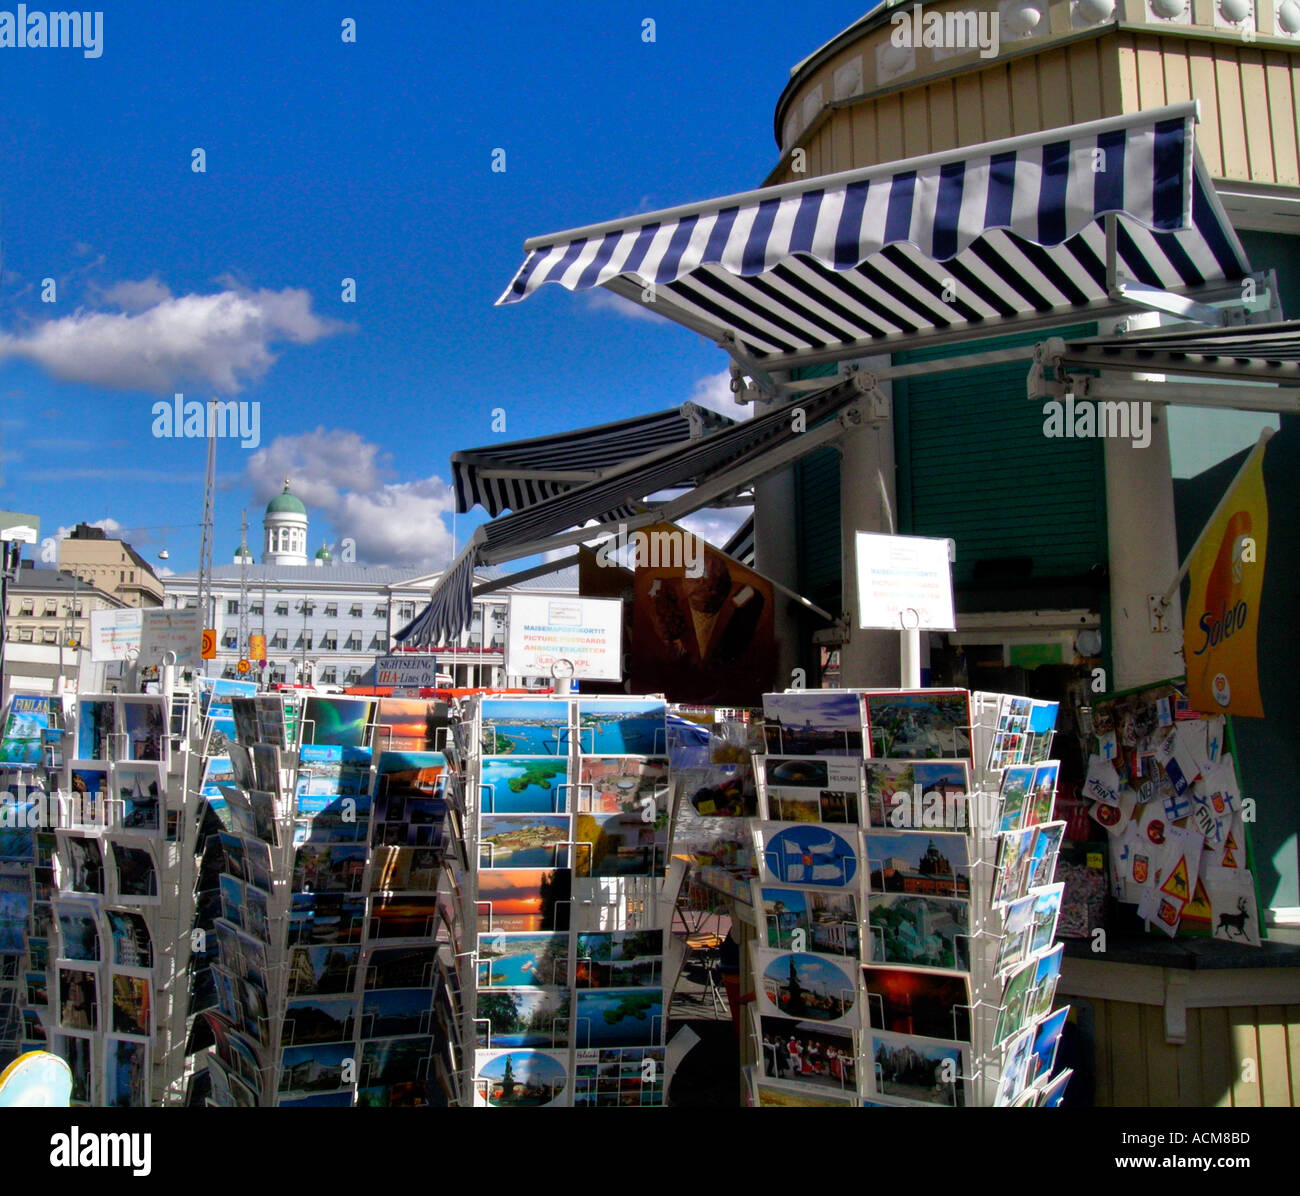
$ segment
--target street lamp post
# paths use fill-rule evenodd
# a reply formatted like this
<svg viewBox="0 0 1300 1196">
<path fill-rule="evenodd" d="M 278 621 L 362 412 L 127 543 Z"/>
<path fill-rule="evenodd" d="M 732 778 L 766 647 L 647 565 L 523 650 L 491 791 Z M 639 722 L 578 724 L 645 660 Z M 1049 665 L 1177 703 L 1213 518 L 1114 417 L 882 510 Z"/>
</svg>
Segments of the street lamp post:
<svg viewBox="0 0 1300 1196">
<path fill-rule="evenodd" d="M 308 644 L 308 638 L 307 622 L 308 618 L 314 611 L 314 603 L 302 598 L 296 605 L 296 609 L 301 611 L 303 615 L 303 626 L 301 642 L 301 657 L 299 671 L 299 683 L 301 686 L 306 675 L 306 659 Z"/>
</svg>

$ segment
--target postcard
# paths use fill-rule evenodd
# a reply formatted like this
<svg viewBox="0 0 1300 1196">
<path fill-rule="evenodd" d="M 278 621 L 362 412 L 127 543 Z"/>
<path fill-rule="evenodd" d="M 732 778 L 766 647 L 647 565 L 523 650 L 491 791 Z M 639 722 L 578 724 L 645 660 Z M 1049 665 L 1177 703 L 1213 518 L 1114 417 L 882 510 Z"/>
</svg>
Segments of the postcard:
<svg viewBox="0 0 1300 1196">
<path fill-rule="evenodd" d="M 161 765 L 145 763 L 117 763 L 112 766 L 112 794 L 121 804 L 121 813 L 114 818 L 115 827 L 123 830 L 157 833 L 161 828 L 161 808 L 162 776 Z"/>
<path fill-rule="evenodd" d="M 390 1086 L 427 1080 L 434 1041 L 429 1035 L 384 1039 L 373 1039 L 363 1043 L 362 1048 L 359 1084 L 368 1087 L 381 1085 Z"/>
<path fill-rule="evenodd" d="M 1053 811 L 1057 781 L 1060 766 L 1058 762 L 1053 761 L 1039 764 L 1034 767 L 1031 796 L 1026 810 L 1025 825 L 1035 825 L 1050 822 Z"/>
<path fill-rule="evenodd" d="M 9 707 L 0 744 L 0 769 L 33 768 L 41 763 L 43 735 L 51 729 L 51 700 L 50 695 L 11 693 Z"/>
<path fill-rule="evenodd" d="M 568 756 L 570 742 L 570 703 L 563 699 L 483 699 L 480 709 L 482 755 Z"/>
<path fill-rule="evenodd" d="M 756 907 L 761 909 L 766 932 L 766 945 L 771 948 L 858 957 L 859 952 L 859 922 L 856 896 L 850 892 L 807 890 L 756 885 L 757 895 Z"/>
<path fill-rule="evenodd" d="M 567 1056 L 554 1053 L 534 1050 L 501 1052 L 475 1052 L 474 1103 L 476 1107 L 558 1107 L 567 1104 Z"/>
<path fill-rule="evenodd" d="M 783 884 L 810 887 L 846 888 L 856 880 L 859 865 L 854 832 L 850 835 L 818 824 L 770 822 L 758 822 L 757 829 L 762 857 L 764 880 Z"/>
<path fill-rule="evenodd" d="M 381 698 L 378 706 L 376 738 L 376 747 L 381 750 L 404 751 L 437 751 L 451 721 L 447 702 L 423 699 Z"/>
<path fill-rule="evenodd" d="M 49 996 L 47 975 L 45 971 L 24 973 L 24 989 L 27 1006 L 38 1006 L 45 1007 L 49 1005 Z"/>
<path fill-rule="evenodd" d="M 772 1079 L 831 1089 L 843 1093 L 856 1093 L 856 1052 L 852 1030 L 847 1027 L 828 1025 L 824 1022 L 763 1015 L 760 1019 L 763 1074 Z"/>
<path fill-rule="evenodd" d="M 1060 1039 L 1070 1011 L 1067 1005 L 1052 1012 L 1034 1027 L 1032 1051 L 1026 1073 L 1026 1083 L 1037 1083 L 1051 1076 Z"/>
<path fill-rule="evenodd" d="M 643 876 L 661 874 L 666 864 L 667 850 L 667 812 L 657 816 L 651 806 L 638 814 L 576 814 L 573 836 L 575 841 L 575 875 L 582 877 L 597 876 Z"/>
<path fill-rule="evenodd" d="M 760 796 L 766 803 L 766 815 L 770 820 L 848 823 L 856 824 L 860 821 L 861 763 L 858 759 L 843 757 L 785 757 L 768 756 L 757 758 L 762 762 L 760 776 Z"/>
<path fill-rule="evenodd" d="M 569 865 L 568 850 L 573 837 L 568 814 L 519 816 L 484 814 L 480 821 L 479 844 L 479 868 L 522 867 L 565 867 Z"/>
<path fill-rule="evenodd" d="M 305 699 L 302 721 L 303 742 L 318 745 L 325 744 L 350 747 L 359 747 L 367 745 L 376 705 L 372 699 L 310 696 Z"/>
<path fill-rule="evenodd" d="M 480 873 L 478 877 L 476 904 L 480 931 L 490 933 L 497 931 L 552 931 L 568 929 L 570 911 L 572 875 L 568 869 L 499 869 Z"/>
<path fill-rule="evenodd" d="M 1037 828 L 1030 827 L 1000 835 L 995 872 L 995 882 L 992 900 L 994 906 L 1003 905 L 1024 895 L 1027 888 L 1027 873 L 1031 854 L 1037 835 Z"/>
<path fill-rule="evenodd" d="M 366 990 L 375 989 L 411 987 L 430 987 L 434 982 L 436 949 L 427 945 L 413 945 L 378 948 L 370 950 L 365 958 L 363 986 Z"/>
<path fill-rule="evenodd" d="M 336 1090 L 345 1086 L 348 1082 L 344 1077 L 355 1063 L 356 1047 L 352 1042 L 287 1047 L 282 1053 L 278 1090 L 282 1093 Z"/>
<path fill-rule="evenodd" d="M 661 988 L 663 984 L 662 971 L 664 936 L 662 931 L 620 931 L 612 932 L 579 934 L 576 941 L 575 983 L 578 988 L 627 988 L 632 987 Z"/>
<path fill-rule="evenodd" d="M 1069 1083 L 1074 1074 L 1072 1069 L 1066 1069 L 1050 1081 L 1042 1090 L 1039 1107 L 1060 1107 L 1064 1102 Z"/>
<path fill-rule="evenodd" d="M 356 998 L 350 994 L 345 995 L 293 997 L 285 1006 L 284 1022 L 281 1041 L 284 1046 L 312 1043 L 329 1043 L 351 1041 L 356 1035 Z"/>
<path fill-rule="evenodd" d="M 1002 933 L 994 968 L 995 975 L 999 975 L 1017 965 L 1030 953 L 1029 945 L 1034 925 L 1033 917 L 1037 896 L 1032 894 L 1009 903 L 1004 910 Z"/>
<path fill-rule="evenodd" d="M 157 876 L 152 850 L 146 845 L 131 848 L 115 842 L 111 845 L 116 867 L 116 895 L 119 900 L 159 900 Z"/>
<path fill-rule="evenodd" d="M 58 967 L 59 994 L 59 1019 L 63 1029 L 94 1030 L 98 1029 L 98 1018 L 97 977 L 94 971 L 62 967 Z"/>
<path fill-rule="evenodd" d="M 580 760 L 577 808 L 580 812 L 602 814 L 639 812 L 648 805 L 655 810 L 667 810 L 669 799 L 669 777 L 667 760 L 661 759 L 644 759 L 633 757 L 612 757 L 606 758 L 587 756 Z"/>
<path fill-rule="evenodd" d="M 1024 1018 L 1026 1023 L 1034 1021 L 1046 1014 L 1051 1008 L 1060 971 L 1063 956 L 1064 944 L 1059 944 L 1054 948 L 1036 959 L 1033 982 L 1026 999 Z"/>
<path fill-rule="evenodd" d="M 1036 960 L 1032 959 L 1011 974 L 1004 985 L 994 1039 L 994 1044 L 1000 1044 L 1020 1030 L 1028 1020 L 1025 1011 L 1026 1001 L 1033 986 L 1037 965 Z"/>
<path fill-rule="evenodd" d="M 78 704 L 77 748 L 76 755 L 81 759 L 108 761 L 116 758 L 119 753 L 116 741 L 118 732 L 117 701 L 112 696 L 98 699 L 81 699 Z"/>
<path fill-rule="evenodd" d="M 968 838 L 964 835 L 935 832 L 903 832 L 895 833 L 864 831 L 863 836 L 870 888 L 873 892 L 955 897 L 965 899 L 970 897 L 971 875 Z"/>
<path fill-rule="evenodd" d="M 59 837 L 61 861 L 66 863 L 65 879 L 61 882 L 65 888 L 74 892 L 104 894 L 104 868 L 101 844 L 98 839 L 80 837 L 70 833 L 60 832 Z"/>
<path fill-rule="evenodd" d="M 897 893 L 871 895 L 868 905 L 868 930 L 872 962 L 968 971 L 970 967 L 970 921 L 968 901 Z"/>
<path fill-rule="evenodd" d="M 1033 1052 L 1034 1032 L 1031 1027 L 1013 1037 L 1004 1049 L 1002 1065 L 994 1102 L 994 1107 L 1012 1107 L 1016 1097 L 1025 1086 L 1029 1078 L 1028 1070 Z"/>
<path fill-rule="evenodd" d="M 611 698 L 603 700 L 578 700 L 577 707 L 579 750 L 586 755 L 624 755 L 661 756 L 667 752 L 666 705 L 663 700 Z"/>
<path fill-rule="evenodd" d="M 1027 866 L 1025 889 L 1034 889 L 1050 883 L 1054 874 L 1056 861 L 1066 824 L 1061 822 L 1038 825 L 1036 835 Z"/>
<path fill-rule="evenodd" d="M 231 707 L 238 743 L 230 746 L 251 747 L 259 742 L 259 724 L 257 704 L 255 698 L 237 696 L 231 698 Z"/>
<path fill-rule="evenodd" d="M 1013 765 L 1003 771 L 999 802 L 1000 809 L 998 831 L 1004 833 L 1020 829 L 1025 823 L 1026 808 L 1029 804 L 1031 794 L 1034 790 L 1033 781 L 1036 769 L 1031 765 Z"/>
<path fill-rule="evenodd" d="M 969 1064 L 968 1049 L 959 1043 L 937 1043 L 914 1037 L 885 1034 L 869 1034 L 867 1046 L 870 1053 L 872 1089 L 876 1095 L 898 1102 L 945 1107 L 963 1107 L 966 1102 L 965 1083 Z"/>
<path fill-rule="evenodd" d="M 73 1075 L 70 1097 L 71 1104 L 93 1105 L 97 1087 L 92 1064 L 92 1037 L 88 1035 L 64 1033 L 58 1033 L 54 1040 L 54 1051 L 63 1057 Z"/>
<path fill-rule="evenodd" d="M 168 758 L 168 714 L 164 698 L 160 695 L 133 695 L 120 698 L 125 732 L 126 757 L 133 760 L 167 762 Z"/>
<path fill-rule="evenodd" d="M 323 845 L 307 844 L 296 850 L 292 884 L 293 890 L 303 892 L 353 892 L 361 890 L 367 854 L 366 845 L 332 844 Z"/>
<path fill-rule="evenodd" d="M 149 1081 L 148 1044 L 141 1042 L 110 1036 L 105 1039 L 105 1077 L 104 1100 L 105 1106 L 111 1108 L 144 1107 L 149 1105 Z"/>
<path fill-rule="evenodd" d="M 350 895 L 333 893 L 317 894 L 295 894 L 292 898 L 289 922 L 289 943 L 294 944 L 354 944 L 360 942 L 365 924 L 365 901 L 361 894 Z M 427 917 L 417 920 L 421 928 L 427 924 Z"/>
<path fill-rule="evenodd" d="M 763 696 L 763 728 L 768 752 L 775 755 L 848 756 L 862 757 L 863 753 L 862 710 L 859 695 L 850 692 L 809 690 L 800 692 L 770 693 Z"/>
<path fill-rule="evenodd" d="M 1042 888 L 1031 895 L 1033 899 L 1032 927 L 1027 948 L 1027 955 L 1036 954 L 1050 945 L 1055 937 L 1058 917 L 1064 888 L 1063 882 Z"/>
<path fill-rule="evenodd" d="M 914 692 L 890 691 L 862 694 L 863 718 L 868 729 L 869 755 L 874 758 L 915 759 L 971 758 L 971 722 L 968 693 L 964 690 L 927 690 Z"/>
<path fill-rule="evenodd" d="M 433 1016 L 433 992 L 428 988 L 416 988 L 371 990 L 365 993 L 363 999 L 361 1026 L 361 1038 L 366 1039 L 431 1033 Z"/>
<path fill-rule="evenodd" d="M 57 900 L 53 904 L 54 915 L 58 924 L 62 957 L 70 960 L 97 961 L 101 959 L 97 913 L 94 905 Z"/>
<path fill-rule="evenodd" d="M 356 946 L 341 946 L 326 945 L 313 947 L 295 946 L 289 952 L 288 995 L 324 995 L 351 992 L 354 987 L 359 966 L 360 948 Z"/>
<path fill-rule="evenodd" d="M 898 1033 L 961 1041 L 970 1041 L 970 995 L 966 976 L 868 965 L 863 967 L 867 1022 L 872 1028 Z"/>
<path fill-rule="evenodd" d="M 478 988 L 551 986 L 566 987 L 568 983 L 568 949 L 569 937 L 567 933 L 510 933 L 478 934 Z"/>
<path fill-rule="evenodd" d="M 478 991 L 476 1025 L 479 1046 L 486 1049 L 513 1047 L 568 1047 L 572 1031 L 569 990 L 552 988 L 502 989 Z"/>
<path fill-rule="evenodd" d="M 580 1049 L 658 1045 L 663 1042 L 666 1026 L 663 989 L 636 988 L 580 990 L 575 993 L 573 1016 L 574 1043 Z"/>
<path fill-rule="evenodd" d="M 151 983 L 147 977 L 114 972 L 111 979 L 112 989 L 112 1033 L 134 1036 L 149 1037 L 151 1030 Z"/>
<path fill-rule="evenodd" d="M 437 898 L 430 896 L 408 896 L 404 894 L 385 894 L 372 897 L 369 930 L 370 937 L 376 939 L 431 938 L 438 919 Z"/>
<path fill-rule="evenodd" d="M 798 952 L 781 953 L 755 948 L 754 959 L 761 1013 L 807 1021 L 840 1022 L 852 1017 L 856 1011 L 857 989 L 850 965 L 842 967 L 828 957 Z"/>
<path fill-rule="evenodd" d="M 796 1085 L 781 1085 L 762 1081 L 755 1084 L 755 1090 L 758 1107 L 854 1107 L 857 1103 L 855 1096 L 848 1095 L 838 1096 L 830 1092 L 814 1092 Z"/>
<path fill-rule="evenodd" d="M 971 824 L 969 765 L 965 760 L 937 761 L 871 759 L 864 764 L 865 785 L 870 826 L 884 829 L 942 829 L 967 830 Z"/>
<path fill-rule="evenodd" d="M 1240 867 L 1224 867 L 1219 864 L 1202 867 L 1201 881 L 1210 906 L 1212 938 L 1225 941 L 1242 942 L 1254 945 L 1260 945 L 1260 923 L 1253 874 Z"/>
<path fill-rule="evenodd" d="M 544 759 L 512 757 L 483 759 L 481 765 L 480 802 L 482 814 L 528 814 L 565 812 L 569 807 L 568 761 L 565 757 Z"/>
</svg>

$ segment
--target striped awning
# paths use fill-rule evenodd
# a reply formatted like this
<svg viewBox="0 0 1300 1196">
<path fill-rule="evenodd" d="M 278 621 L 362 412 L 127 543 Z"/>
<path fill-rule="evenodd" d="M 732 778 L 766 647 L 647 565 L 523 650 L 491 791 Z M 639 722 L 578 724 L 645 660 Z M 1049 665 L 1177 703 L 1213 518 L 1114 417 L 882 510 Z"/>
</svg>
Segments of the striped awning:
<svg viewBox="0 0 1300 1196">
<path fill-rule="evenodd" d="M 547 282 L 578 291 L 603 286 L 735 349 L 768 370 L 828 359 L 887 352 L 936 336 L 989 335 L 1030 320 L 1044 322 L 1133 306 L 1115 293 L 1114 283 L 1130 279 L 1163 290 L 1202 294 L 1247 275 L 1250 266 L 1194 147 L 1195 101 L 1163 108 L 754 191 L 528 240 L 526 259 L 498 303 L 518 302 Z M 1108 277 L 1107 228 L 1111 228 L 1115 277 Z"/>
<path fill-rule="evenodd" d="M 722 551 L 742 563 L 752 567 L 755 561 L 756 550 L 755 539 L 755 517 L 751 514 L 737 529 L 723 547 Z"/>
<path fill-rule="evenodd" d="M 1175 374 L 1295 386 L 1300 385 L 1300 320 L 1217 329 L 1197 329 L 1168 332 L 1130 332 L 1123 335 L 1067 342 L 1054 360 L 1070 370 L 1087 369 Z"/>
<path fill-rule="evenodd" d="M 549 436 L 453 452 L 451 460 L 457 512 L 465 513 L 478 504 L 495 517 L 506 509 L 517 511 L 533 505 L 667 447 L 681 445 L 708 432 L 735 423 L 729 417 L 690 402 L 665 411 Z"/>
<path fill-rule="evenodd" d="M 792 428 L 792 407 L 776 408 L 750 420 L 719 429 L 683 447 L 669 449 L 632 462 L 603 477 L 477 527 L 469 543 L 433 589 L 428 607 L 394 637 L 404 645 L 434 645 L 445 642 L 471 621 L 475 569 L 479 566 L 532 555 L 544 549 L 548 537 L 582 526 L 592 519 L 620 519 L 619 511 L 637 512 L 644 521 L 654 520 L 644 504 L 650 496 L 725 476 L 743 479 L 745 486 L 788 464 L 790 456 L 819 446 L 818 433 L 863 394 L 851 378 L 832 383 L 825 391 L 800 399 L 800 431 Z M 686 500 L 690 510 L 708 504 Z"/>
<path fill-rule="evenodd" d="M 476 547 L 472 540 L 462 550 L 439 579 L 432 592 L 430 602 L 415 618 L 395 633 L 395 641 L 409 647 L 438 647 L 457 642 L 462 631 L 472 620 L 474 574 L 476 566 Z"/>
</svg>

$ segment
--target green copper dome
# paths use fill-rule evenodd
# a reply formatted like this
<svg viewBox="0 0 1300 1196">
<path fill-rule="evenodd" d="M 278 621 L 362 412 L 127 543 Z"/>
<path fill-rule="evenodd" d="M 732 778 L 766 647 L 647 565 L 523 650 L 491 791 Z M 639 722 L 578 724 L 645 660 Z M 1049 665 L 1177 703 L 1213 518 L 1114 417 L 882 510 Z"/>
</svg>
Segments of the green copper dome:
<svg viewBox="0 0 1300 1196">
<path fill-rule="evenodd" d="M 271 500 L 266 509 L 266 515 L 278 513 L 291 513 L 306 516 L 306 509 L 303 503 L 289 492 L 289 482 L 286 478 L 283 492 Z"/>
<path fill-rule="evenodd" d="M 327 546 L 323 545 L 315 554 L 315 559 L 326 561 L 332 560 L 332 556 Z"/>
</svg>

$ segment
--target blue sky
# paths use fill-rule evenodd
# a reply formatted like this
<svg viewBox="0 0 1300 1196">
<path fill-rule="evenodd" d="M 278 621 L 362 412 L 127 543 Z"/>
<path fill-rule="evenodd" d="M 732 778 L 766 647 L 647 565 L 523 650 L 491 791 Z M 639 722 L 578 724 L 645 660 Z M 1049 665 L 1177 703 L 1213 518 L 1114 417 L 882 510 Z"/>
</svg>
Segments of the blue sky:
<svg viewBox="0 0 1300 1196">
<path fill-rule="evenodd" d="M 721 394 L 726 360 L 719 349 L 679 327 L 552 287 L 505 309 L 492 306 L 521 262 L 525 237 L 757 186 L 777 160 L 771 117 L 792 65 L 860 16 L 870 3 L 597 3 L 579 3 L 482 4 L 453 15 L 416 3 L 112 5 L 104 7 L 102 56 L 89 60 L 77 49 L 0 48 L 0 239 L 0 507 L 39 513 L 44 536 L 82 520 L 108 523 L 154 562 L 165 547 L 177 572 L 197 566 L 205 441 L 153 437 L 153 403 L 176 392 L 260 402 L 259 446 L 219 441 L 215 562 L 231 560 L 244 506 L 256 555 L 262 509 L 287 471 L 310 508 L 312 545 L 353 537 L 359 563 L 444 564 L 451 547 L 448 455 L 493 440 L 492 409 L 505 409 L 507 439 L 526 438 Z M 342 303 L 342 279 L 356 279 L 356 303 Z M 355 45 L 340 36 L 346 16 L 357 18 Z M 504 174 L 490 169 L 496 148 L 507 152 Z M 194 148 L 206 153 L 206 173 L 191 169 Z M 461 540 L 482 513 L 457 520 Z M 642 40 L 645 17 L 654 18 L 654 42 Z"/>
</svg>

